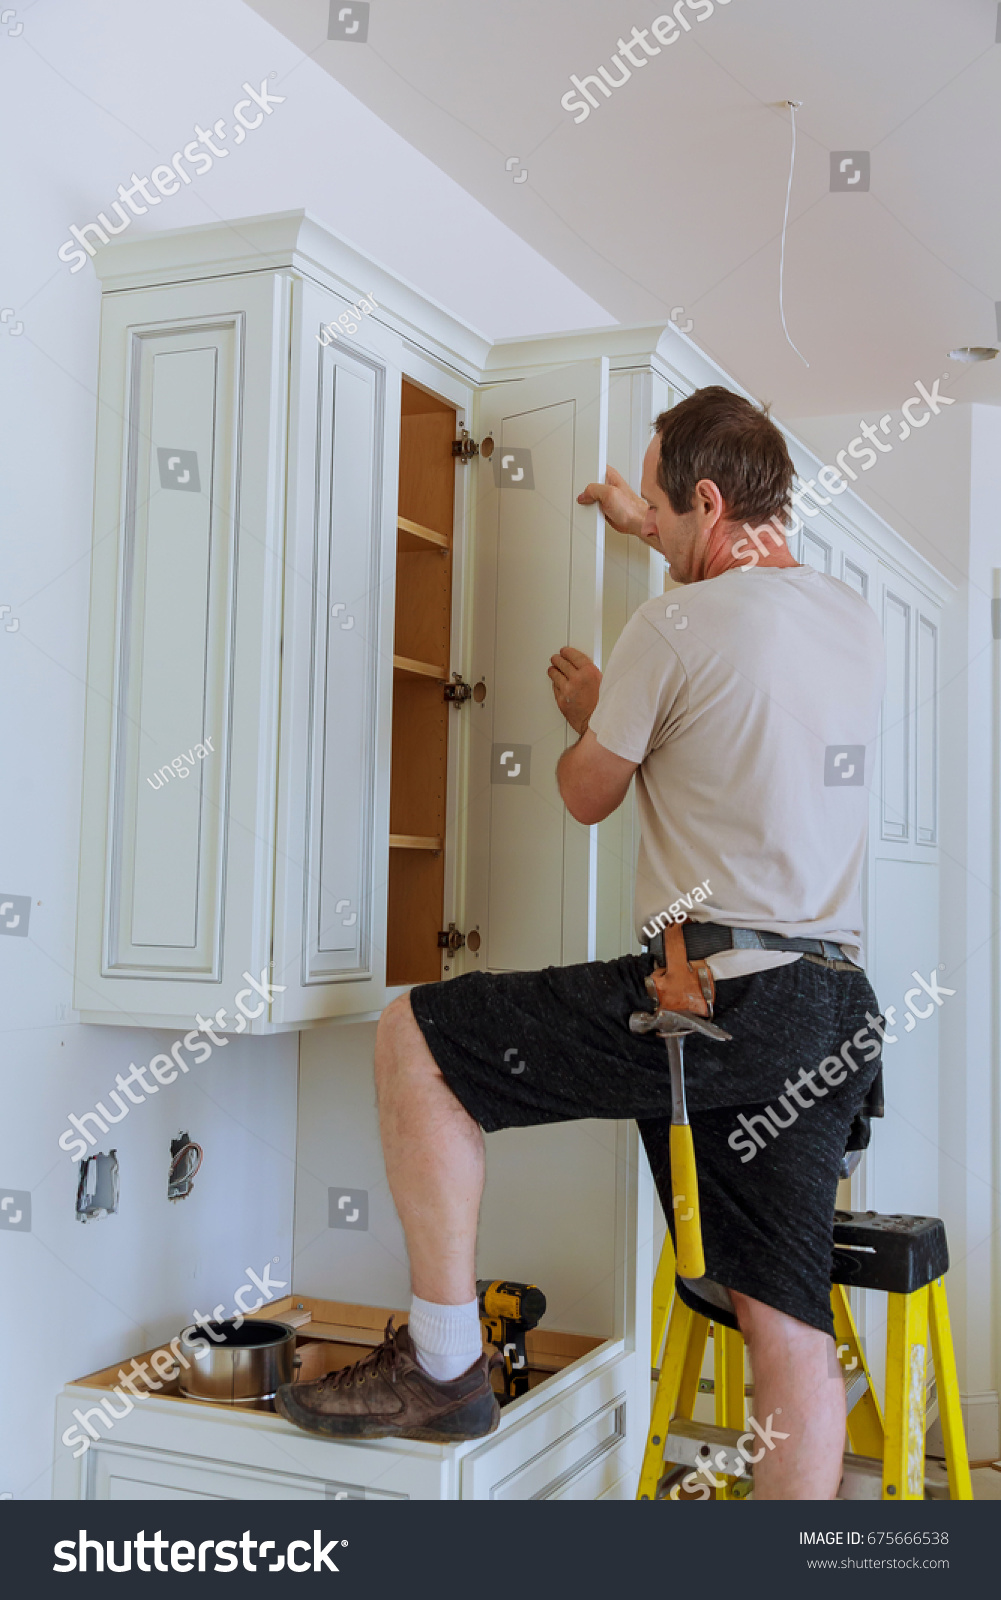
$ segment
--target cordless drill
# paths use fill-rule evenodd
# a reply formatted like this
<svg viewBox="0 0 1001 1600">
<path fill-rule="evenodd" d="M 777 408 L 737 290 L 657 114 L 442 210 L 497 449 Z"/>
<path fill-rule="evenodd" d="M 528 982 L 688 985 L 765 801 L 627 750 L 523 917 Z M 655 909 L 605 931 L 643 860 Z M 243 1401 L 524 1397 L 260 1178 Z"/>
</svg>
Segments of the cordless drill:
<svg viewBox="0 0 1001 1600">
<path fill-rule="evenodd" d="M 528 1331 L 536 1327 L 546 1311 L 546 1297 L 537 1286 L 500 1280 L 480 1280 L 476 1284 L 480 1318 L 490 1340 L 502 1353 L 504 1361 L 504 1400 L 509 1401 L 527 1392 L 529 1387 L 527 1369 L 525 1336 Z"/>
</svg>

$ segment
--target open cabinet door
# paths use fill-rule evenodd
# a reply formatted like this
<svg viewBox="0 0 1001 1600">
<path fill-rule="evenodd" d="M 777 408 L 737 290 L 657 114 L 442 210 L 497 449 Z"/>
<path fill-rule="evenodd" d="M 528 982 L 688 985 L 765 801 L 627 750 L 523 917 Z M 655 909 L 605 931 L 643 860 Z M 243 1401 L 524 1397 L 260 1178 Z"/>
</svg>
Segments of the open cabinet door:
<svg viewBox="0 0 1001 1600">
<path fill-rule="evenodd" d="M 471 680 L 486 687 L 471 704 L 466 929 L 480 937 L 470 941 L 464 969 L 522 970 L 589 960 L 595 950 L 597 831 L 574 822 L 559 796 L 554 771 L 561 752 L 577 738 L 556 706 L 547 672 L 550 656 L 569 643 L 600 663 L 603 521 L 597 507 L 579 507 L 575 498 L 587 482 L 603 478 L 606 465 L 608 361 L 602 358 L 499 384 L 480 395 L 479 437 L 495 441 L 491 457 L 478 462 Z"/>
</svg>

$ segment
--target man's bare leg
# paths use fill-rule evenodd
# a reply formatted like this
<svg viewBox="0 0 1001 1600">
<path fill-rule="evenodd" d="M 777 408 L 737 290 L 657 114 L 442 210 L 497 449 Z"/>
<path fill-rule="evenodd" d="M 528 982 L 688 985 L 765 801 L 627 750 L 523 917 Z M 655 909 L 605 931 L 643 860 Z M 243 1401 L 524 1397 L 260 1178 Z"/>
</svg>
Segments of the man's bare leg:
<svg viewBox="0 0 1001 1600">
<path fill-rule="evenodd" d="M 391 1192 L 406 1235 L 413 1292 L 422 1299 L 444 1305 L 462 1305 L 475 1299 L 475 1250 L 477 1223 L 485 1171 L 482 1131 L 446 1085 L 414 1018 L 407 995 L 391 1003 L 380 1019 L 376 1038 L 375 1071 L 384 1157 Z"/>
<path fill-rule="evenodd" d="M 764 1430 L 771 1416 L 773 1429 L 789 1435 L 767 1450 L 760 1438 L 748 1451 L 763 1450 L 762 1458 L 754 1464 L 754 1500 L 834 1500 L 841 1480 L 846 1421 L 845 1390 L 832 1339 L 818 1330 L 747 1296 L 731 1292 L 736 1312 L 749 1352 L 754 1380 L 753 1415 Z"/>
<path fill-rule="evenodd" d="M 391 1003 L 381 1018 L 377 1034 L 375 1066 L 383 1147 L 391 1192 L 406 1235 L 414 1293 L 422 1299 L 444 1305 L 461 1305 L 475 1298 L 475 1241 L 484 1177 L 483 1135 L 446 1085 L 414 1019 L 407 996 Z M 754 1414 L 764 1429 L 771 1415 L 774 1429 L 790 1435 L 765 1451 L 755 1468 L 755 1499 L 834 1499 L 840 1481 L 845 1427 L 844 1387 L 830 1337 L 766 1305 L 734 1292 L 734 1305 L 750 1354 L 755 1383 Z"/>
</svg>

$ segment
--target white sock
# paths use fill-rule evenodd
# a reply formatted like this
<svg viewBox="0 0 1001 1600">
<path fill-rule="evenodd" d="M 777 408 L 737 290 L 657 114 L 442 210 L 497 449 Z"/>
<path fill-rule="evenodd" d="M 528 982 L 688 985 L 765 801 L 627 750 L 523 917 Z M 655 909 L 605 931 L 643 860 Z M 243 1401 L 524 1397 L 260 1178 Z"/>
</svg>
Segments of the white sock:
<svg viewBox="0 0 1001 1600">
<path fill-rule="evenodd" d="M 477 1299 L 465 1304 L 438 1304 L 413 1296 L 409 1325 L 410 1336 L 420 1366 L 437 1381 L 453 1380 L 468 1370 L 482 1354 L 483 1344 Z"/>
</svg>

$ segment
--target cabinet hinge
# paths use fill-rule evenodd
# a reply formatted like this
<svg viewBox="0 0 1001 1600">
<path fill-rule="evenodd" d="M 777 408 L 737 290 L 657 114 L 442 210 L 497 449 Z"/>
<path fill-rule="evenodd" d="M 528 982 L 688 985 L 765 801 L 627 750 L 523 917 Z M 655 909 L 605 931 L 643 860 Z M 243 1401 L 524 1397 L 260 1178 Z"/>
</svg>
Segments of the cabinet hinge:
<svg viewBox="0 0 1001 1600">
<path fill-rule="evenodd" d="M 465 945 L 466 941 L 464 934 L 457 930 L 455 923 L 451 922 L 446 930 L 439 931 L 437 935 L 437 944 L 439 948 L 446 949 L 453 954 Z"/>
<path fill-rule="evenodd" d="M 443 685 L 444 699 L 455 706 L 460 706 L 472 697 L 472 687 L 463 680 L 460 672 L 453 672 L 451 681 Z"/>
<path fill-rule="evenodd" d="M 452 455 L 460 460 L 462 464 L 466 464 L 479 453 L 479 445 L 471 436 L 468 430 L 463 426 L 461 430 L 461 437 L 452 441 Z"/>
</svg>

